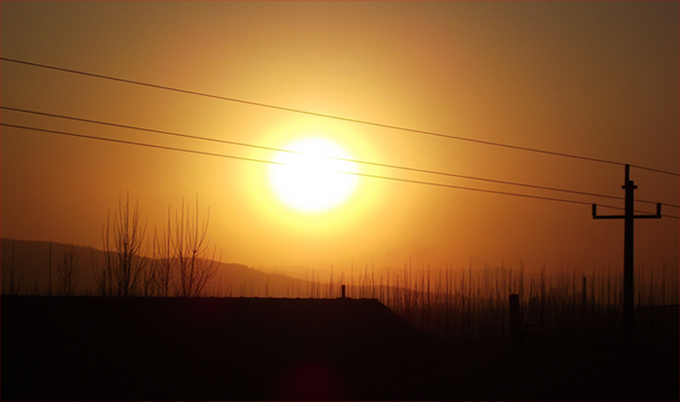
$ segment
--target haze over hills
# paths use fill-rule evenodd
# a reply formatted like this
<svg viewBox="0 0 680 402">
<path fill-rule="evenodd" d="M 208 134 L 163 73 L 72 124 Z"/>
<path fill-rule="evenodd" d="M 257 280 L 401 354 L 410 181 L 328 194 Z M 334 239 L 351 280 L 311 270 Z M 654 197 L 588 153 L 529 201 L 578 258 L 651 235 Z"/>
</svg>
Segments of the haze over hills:
<svg viewBox="0 0 680 402">
<path fill-rule="evenodd" d="M 334 283 L 333 296 L 340 295 L 338 280 L 343 280 L 348 286 L 352 284 L 355 289 L 363 285 L 370 286 L 371 284 L 388 286 L 388 274 L 393 278 L 390 286 L 399 286 L 394 281 L 395 276 L 402 279 L 410 273 L 406 262 L 404 267 L 376 267 L 366 264 L 357 264 L 352 267 L 330 267 L 324 270 L 314 270 L 304 266 L 250 267 L 244 264 L 219 262 L 216 275 L 207 284 L 204 290 L 204 296 L 306 297 L 321 284 L 329 284 L 332 273 Z M 105 251 L 87 246 L 78 246 L 55 242 L 15 240 L 2 238 L 2 293 L 8 293 L 10 284 L 10 267 L 15 266 L 14 284 L 19 287 L 19 293 L 24 294 L 54 295 L 59 293 L 57 268 L 66 253 L 72 249 L 77 258 L 78 276 L 76 287 L 76 294 L 97 295 L 97 288 L 94 273 L 100 273 L 105 267 Z M 432 267 L 431 278 L 435 282 L 440 275 L 444 278 L 443 267 Z M 459 278 L 468 269 L 451 269 Z M 145 258 L 147 266 L 153 262 L 150 258 Z"/>
<path fill-rule="evenodd" d="M 435 266 L 418 267 L 406 261 L 401 267 L 378 267 L 371 264 L 356 264 L 319 270 L 314 270 L 304 266 L 250 267 L 244 264 L 229 262 L 218 262 L 216 275 L 204 287 L 201 296 L 232 297 L 340 297 L 340 284 L 347 285 L 347 297 L 376 298 L 381 289 L 411 288 L 417 292 L 433 293 L 450 292 L 466 294 L 470 288 L 483 289 L 493 292 L 504 287 L 520 291 L 519 283 L 523 281 L 526 287 L 536 283 L 543 283 L 549 287 L 553 284 L 576 283 L 580 288 L 581 278 L 587 276 L 589 281 L 595 280 L 615 283 L 622 274 L 620 267 L 572 267 L 564 266 L 562 272 L 544 272 L 540 267 L 510 266 L 493 267 L 471 260 L 467 267 Z M 60 295 L 57 267 L 71 248 L 77 257 L 78 272 L 75 295 L 99 295 L 94 273 L 100 274 L 106 268 L 104 251 L 95 248 L 51 242 L 15 240 L 2 238 L 2 294 L 8 294 L 12 281 L 16 293 L 28 295 Z M 654 272 L 635 278 L 641 289 L 645 289 L 653 278 L 655 286 L 667 287 L 671 281 L 677 281 L 678 273 L 664 267 L 657 267 Z M 153 260 L 146 257 L 146 266 L 152 266 Z"/>
<path fill-rule="evenodd" d="M 348 285 L 352 283 L 349 278 L 351 272 L 354 276 L 353 285 L 357 288 L 363 284 L 368 286 L 373 280 L 377 286 L 380 282 L 380 276 L 384 275 L 383 284 L 387 285 L 387 273 L 401 273 L 402 268 L 376 268 L 355 266 L 353 270 L 343 269 L 313 270 L 306 266 L 250 267 L 244 264 L 219 262 L 216 275 L 205 285 L 203 296 L 254 297 L 308 297 L 313 292 L 318 295 L 329 293 L 328 286 L 331 272 L 335 281 L 344 277 Z M 15 267 L 13 281 L 19 294 L 40 295 L 60 295 L 57 268 L 66 253 L 72 249 L 77 258 L 78 271 L 76 289 L 76 295 L 98 295 L 95 273 L 99 274 L 106 268 L 104 251 L 93 247 L 43 241 L 31 241 L 8 239 L 3 238 L 1 255 L 2 263 L 2 292 L 6 295 L 9 291 L 11 266 Z M 340 296 L 340 284 L 336 282 L 332 291 L 332 297 Z M 145 258 L 147 266 L 151 265 L 153 259 Z M 324 289 L 320 290 L 321 284 L 325 284 Z"/>
<path fill-rule="evenodd" d="M 16 267 L 13 280 L 16 286 L 20 286 L 19 294 L 49 294 L 51 275 L 51 295 L 59 294 L 57 267 L 65 254 L 72 249 L 77 257 L 78 279 L 76 286 L 76 294 L 97 295 L 94 273 L 105 269 L 105 252 L 92 247 L 76 246 L 60 243 L 40 241 L 27 241 L 2 238 L 2 247 L 2 293 L 8 293 L 10 284 L 10 270 L 12 266 Z M 306 281 L 280 274 L 266 273 L 242 264 L 219 262 L 217 272 L 213 279 L 207 283 L 204 292 L 204 296 L 280 296 L 296 296 L 298 288 L 303 289 L 310 285 Z M 147 265 L 151 264 L 151 259 L 147 259 Z"/>
<path fill-rule="evenodd" d="M 408 278 L 411 271 L 407 263 L 402 267 L 376 267 L 366 264 L 360 264 L 350 267 L 330 267 L 326 270 L 313 270 L 304 266 L 250 267 L 244 264 L 219 262 L 216 275 L 205 285 L 203 296 L 260 297 L 309 297 L 312 293 L 334 297 L 340 296 L 340 281 L 352 287 L 353 295 L 348 288 L 349 296 L 358 296 L 360 287 L 373 285 L 387 287 L 404 286 L 404 277 Z M 100 274 L 106 268 L 104 251 L 90 246 L 77 246 L 55 242 L 18 240 L 2 238 L 2 294 L 8 294 L 11 280 L 20 294 L 43 295 L 56 295 L 60 293 L 57 269 L 65 254 L 72 249 L 77 258 L 78 270 L 76 288 L 76 294 L 85 295 L 98 295 L 95 273 Z M 430 273 L 432 282 L 445 278 L 444 267 L 433 267 Z M 463 278 L 469 269 L 452 269 L 448 271 L 458 278 Z M 414 286 L 416 277 L 421 278 L 414 270 L 411 278 L 407 280 Z M 328 289 L 331 273 L 333 277 L 333 290 Z M 10 279 L 11 266 L 15 267 L 14 277 Z M 147 267 L 153 262 L 150 258 L 145 258 Z M 495 272 L 498 268 L 489 270 Z M 392 282 L 388 282 L 389 275 Z"/>
</svg>

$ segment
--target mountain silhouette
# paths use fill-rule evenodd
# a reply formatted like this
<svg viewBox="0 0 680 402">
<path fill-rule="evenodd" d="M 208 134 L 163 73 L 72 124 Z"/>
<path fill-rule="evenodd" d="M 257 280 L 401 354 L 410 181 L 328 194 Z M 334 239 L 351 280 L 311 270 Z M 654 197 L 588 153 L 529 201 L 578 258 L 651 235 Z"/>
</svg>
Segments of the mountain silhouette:
<svg viewBox="0 0 680 402">
<path fill-rule="evenodd" d="M 15 266 L 19 266 L 15 273 L 15 282 L 21 281 L 22 294 L 49 295 L 50 261 L 50 246 L 51 248 L 51 295 L 59 294 L 56 268 L 63 255 L 72 249 L 78 258 L 78 278 L 76 295 L 98 295 L 93 270 L 100 272 L 105 268 L 105 252 L 96 248 L 84 246 L 73 246 L 68 244 L 52 242 L 15 240 L 3 238 L 1 242 L 2 274 L 3 295 L 9 291 L 9 271 L 13 252 Z M 204 292 L 205 296 L 230 296 L 234 297 L 245 296 L 264 297 L 268 296 L 287 297 L 297 297 L 299 288 L 301 293 L 310 286 L 307 280 L 290 277 L 280 273 L 266 273 L 243 264 L 221 262 L 218 266 L 216 275 L 205 287 Z"/>
</svg>

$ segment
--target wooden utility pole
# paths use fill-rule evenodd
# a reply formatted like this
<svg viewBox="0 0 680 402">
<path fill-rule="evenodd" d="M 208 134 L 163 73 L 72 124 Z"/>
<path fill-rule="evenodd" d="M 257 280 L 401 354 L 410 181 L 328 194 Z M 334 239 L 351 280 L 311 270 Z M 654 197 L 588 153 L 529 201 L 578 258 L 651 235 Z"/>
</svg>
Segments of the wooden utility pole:
<svg viewBox="0 0 680 402">
<path fill-rule="evenodd" d="M 629 177 L 630 167 L 627 163 L 625 166 L 625 182 L 622 187 L 625 191 L 625 208 L 624 215 L 611 215 L 597 216 L 596 204 L 592 204 L 592 214 L 594 219 L 624 219 L 624 295 L 623 302 L 624 324 L 627 334 L 631 336 L 633 332 L 634 300 L 634 219 L 656 219 L 661 218 L 661 204 L 657 202 L 657 211 L 655 215 L 634 215 L 634 190 L 638 188 Z"/>
</svg>

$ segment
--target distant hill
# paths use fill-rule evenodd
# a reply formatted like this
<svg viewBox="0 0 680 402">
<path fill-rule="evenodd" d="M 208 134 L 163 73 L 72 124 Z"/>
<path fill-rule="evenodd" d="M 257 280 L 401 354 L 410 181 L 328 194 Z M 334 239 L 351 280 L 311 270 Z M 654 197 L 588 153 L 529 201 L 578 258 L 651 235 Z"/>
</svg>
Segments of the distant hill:
<svg viewBox="0 0 680 402">
<path fill-rule="evenodd" d="M 51 277 L 51 295 L 59 294 L 57 267 L 66 252 L 71 249 L 71 245 L 53 242 L 16 240 L 2 238 L 1 243 L 2 277 L 2 293 L 7 294 L 9 290 L 11 266 L 15 266 L 13 278 L 14 286 L 19 289 L 19 294 L 36 295 L 50 295 L 50 275 Z M 310 288 L 310 282 L 280 274 L 265 273 L 242 264 L 221 262 L 218 267 L 217 273 L 204 289 L 204 296 L 228 296 L 237 297 L 241 296 L 258 297 L 296 297 L 304 294 L 305 290 Z M 73 250 L 77 258 L 78 273 L 77 294 L 88 295 L 97 295 L 97 289 L 93 272 L 101 272 L 105 266 L 105 252 L 91 247 L 73 246 Z"/>
<path fill-rule="evenodd" d="M 340 296 L 340 276 L 344 277 L 348 297 L 374 297 L 370 290 L 371 285 L 380 288 L 411 287 L 434 293 L 445 291 L 447 284 L 452 292 L 466 292 L 470 285 L 470 272 L 472 272 L 472 286 L 493 289 L 515 283 L 521 278 L 521 269 L 506 267 L 467 268 L 435 267 L 428 268 L 412 266 L 390 267 L 355 266 L 349 270 L 345 267 L 336 267 L 333 271 L 333 287 L 331 292 L 329 284 L 329 270 L 314 270 L 304 266 L 264 267 L 255 268 L 242 264 L 221 262 L 213 279 L 204 288 L 203 296 L 234 297 L 308 297 L 312 294 L 317 297 Z M 71 249 L 71 245 L 55 242 L 15 240 L 2 238 L 1 242 L 2 276 L 2 294 L 8 294 L 11 280 L 10 276 L 11 266 L 15 267 L 13 280 L 15 289 L 19 287 L 19 295 L 59 295 L 57 267 L 66 252 Z M 76 295 L 98 295 L 94 272 L 101 272 L 105 267 L 105 252 L 92 247 L 72 246 L 77 257 L 79 270 Z M 550 273 L 548 283 L 570 283 L 581 278 L 572 273 Z M 541 272 L 525 272 L 525 282 Z M 430 290 L 426 285 L 429 276 Z M 362 292 L 362 287 L 368 291 Z"/>
</svg>

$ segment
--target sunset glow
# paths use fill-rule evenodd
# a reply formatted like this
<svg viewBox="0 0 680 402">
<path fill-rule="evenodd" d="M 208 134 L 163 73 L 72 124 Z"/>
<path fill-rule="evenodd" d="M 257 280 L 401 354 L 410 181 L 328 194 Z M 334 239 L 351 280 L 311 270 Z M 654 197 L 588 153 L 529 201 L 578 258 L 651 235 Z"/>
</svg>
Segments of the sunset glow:
<svg viewBox="0 0 680 402">
<path fill-rule="evenodd" d="M 3 398 L 13 400 L 679 400 L 680 261 L 680 1 L 448 1 L 1 1 L 0 197 L 3 329 Z"/>
<path fill-rule="evenodd" d="M 570 268 L 582 273 L 609 268 L 620 274 L 623 261 L 623 221 L 595 221 L 590 214 L 594 203 L 602 215 L 622 213 L 624 164 L 631 164 L 636 214 L 652 213 L 660 201 L 663 218 L 635 223 L 635 260 L 640 272 L 661 279 L 660 271 L 679 272 L 679 199 L 678 185 L 680 109 L 678 2 L 156 2 L 2 2 L 2 238 L 102 248 L 102 227 L 123 197 L 139 205 L 140 222 L 146 222 L 146 240 L 152 245 L 155 228 L 160 236 L 181 205 L 211 212 L 206 237 L 226 261 L 302 278 L 313 270 L 328 281 L 331 273 L 348 276 L 367 266 L 393 273 L 409 261 L 415 274 L 426 269 L 508 267 L 557 273 Z M 29 287 L 48 287 L 48 274 L 26 270 Z M 90 267 L 81 269 L 83 292 L 94 285 Z M 280 152 L 282 148 L 317 156 Z"/>
</svg>

